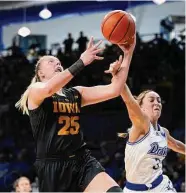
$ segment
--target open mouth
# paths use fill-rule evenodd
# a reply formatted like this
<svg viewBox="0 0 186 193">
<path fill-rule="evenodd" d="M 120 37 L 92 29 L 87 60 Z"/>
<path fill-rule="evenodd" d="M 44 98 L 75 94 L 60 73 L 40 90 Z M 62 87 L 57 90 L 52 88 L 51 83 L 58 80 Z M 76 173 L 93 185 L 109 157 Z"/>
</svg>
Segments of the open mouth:
<svg viewBox="0 0 186 193">
<path fill-rule="evenodd" d="M 59 67 L 55 69 L 55 72 L 62 72 L 62 69 Z"/>
<path fill-rule="evenodd" d="M 160 109 L 158 108 L 153 109 L 156 111 L 160 111 Z"/>
</svg>

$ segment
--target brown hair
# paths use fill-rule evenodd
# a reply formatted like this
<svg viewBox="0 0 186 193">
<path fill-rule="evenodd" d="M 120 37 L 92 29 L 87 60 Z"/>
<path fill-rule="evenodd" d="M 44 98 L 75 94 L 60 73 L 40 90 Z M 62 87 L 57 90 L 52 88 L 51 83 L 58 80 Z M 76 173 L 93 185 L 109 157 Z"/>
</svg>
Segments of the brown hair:
<svg viewBox="0 0 186 193">
<path fill-rule="evenodd" d="M 32 85 L 37 82 L 40 82 L 41 81 L 38 75 L 38 72 L 41 62 L 49 57 L 50 56 L 44 56 L 40 58 L 37 63 L 35 67 L 35 74 L 31 81 L 30 85 L 28 86 L 26 90 L 22 95 L 20 99 L 15 105 L 16 108 L 20 109 L 23 113 L 24 114 L 30 115 L 29 114 L 27 104 L 28 95 L 29 93 L 29 89 L 31 86 Z"/>
<path fill-rule="evenodd" d="M 152 90 L 144 90 L 146 91 L 142 91 L 138 96 L 134 96 L 134 97 L 137 101 L 140 107 L 143 103 L 143 100 L 147 93 L 152 92 Z M 117 136 L 121 138 L 126 138 L 128 135 L 128 133 L 130 129 L 128 129 L 126 133 L 117 133 Z"/>
<path fill-rule="evenodd" d="M 144 90 L 146 91 L 142 91 L 136 98 L 134 95 L 134 97 L 137 101 L 140 107 L 143 103 L 143 100 L 147 93 L 152 92 L 152 90 Z"/>
</svg>

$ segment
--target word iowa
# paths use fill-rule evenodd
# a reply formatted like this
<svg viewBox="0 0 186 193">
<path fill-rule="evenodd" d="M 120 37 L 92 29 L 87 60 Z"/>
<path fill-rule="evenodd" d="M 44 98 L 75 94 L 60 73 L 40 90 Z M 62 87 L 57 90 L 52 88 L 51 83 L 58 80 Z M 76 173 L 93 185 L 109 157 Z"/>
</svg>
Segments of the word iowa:
<svg viewBox="0 0 186 193">
<path fill-rule="evenodd" d="M 53 102 L 53 112 L 56 113 L 62 112 L 63 113 L 80 113 L 80 109 L 78 108 L 78 104 L 76 103 L 69 103 L 57 102 Z"/>
</svg>

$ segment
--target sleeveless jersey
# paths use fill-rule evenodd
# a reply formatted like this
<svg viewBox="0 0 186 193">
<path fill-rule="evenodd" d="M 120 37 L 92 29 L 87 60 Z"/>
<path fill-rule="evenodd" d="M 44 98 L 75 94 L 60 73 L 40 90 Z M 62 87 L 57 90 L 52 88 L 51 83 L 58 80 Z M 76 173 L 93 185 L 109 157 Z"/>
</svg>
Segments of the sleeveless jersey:
<svg viewBox="0 0 186 193">
<path fill-rule="evenodd" d="M 137 141 L 132 143 L 131 142 L 127 142 L 125 150 L 125 160 L 126 178 L 128 182 L 139 184 L 147 184 L 153 182 L 157 177 L 163 173 L 162 168 L 162 162 L 165 157 L 167 154 L 167 140 L 165 132 L 163 128 L 161 128 L 158 124 L 158 130 L 155 130 L 151 124 L 149 130 L 147 134 Z"/>
<path fill-rule="evenodd" d="M 45 99 L 39 107 L 33 110 L 29 110 L 29 116 L 34 138 L 36 142 L 36 151 L 37 157 L 45 157 L 65 155 L 70 155 L 84 145 L 83 136 L 80 126 L 80 118 L 81 100 L 81 96 L 79 92 L 74 88 L 66 89 L 64 87 L 63 92 L 64 96 L 56 94 L 52 96 Z"/>
</svg>

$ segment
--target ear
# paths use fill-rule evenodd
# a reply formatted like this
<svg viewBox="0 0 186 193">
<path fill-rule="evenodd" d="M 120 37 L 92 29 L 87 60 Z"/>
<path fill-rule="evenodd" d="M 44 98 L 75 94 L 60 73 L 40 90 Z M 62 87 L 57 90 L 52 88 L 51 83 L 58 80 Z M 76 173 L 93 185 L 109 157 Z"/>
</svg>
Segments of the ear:
<svg viewBox="0 0 186 193">
<path fill-rule="evenodd" d="M 145 111 L 145 108 L 144 110 L 143 105 L 140 106 L 140 107 L 143 112 Z"/>
<path fill-rule="evenodd" d="M 45 77 L 44 73 L 40 70 L 38 70 L 38 77 L 39 75 L 40 79 L 43 79 Z"/>
</svg>

